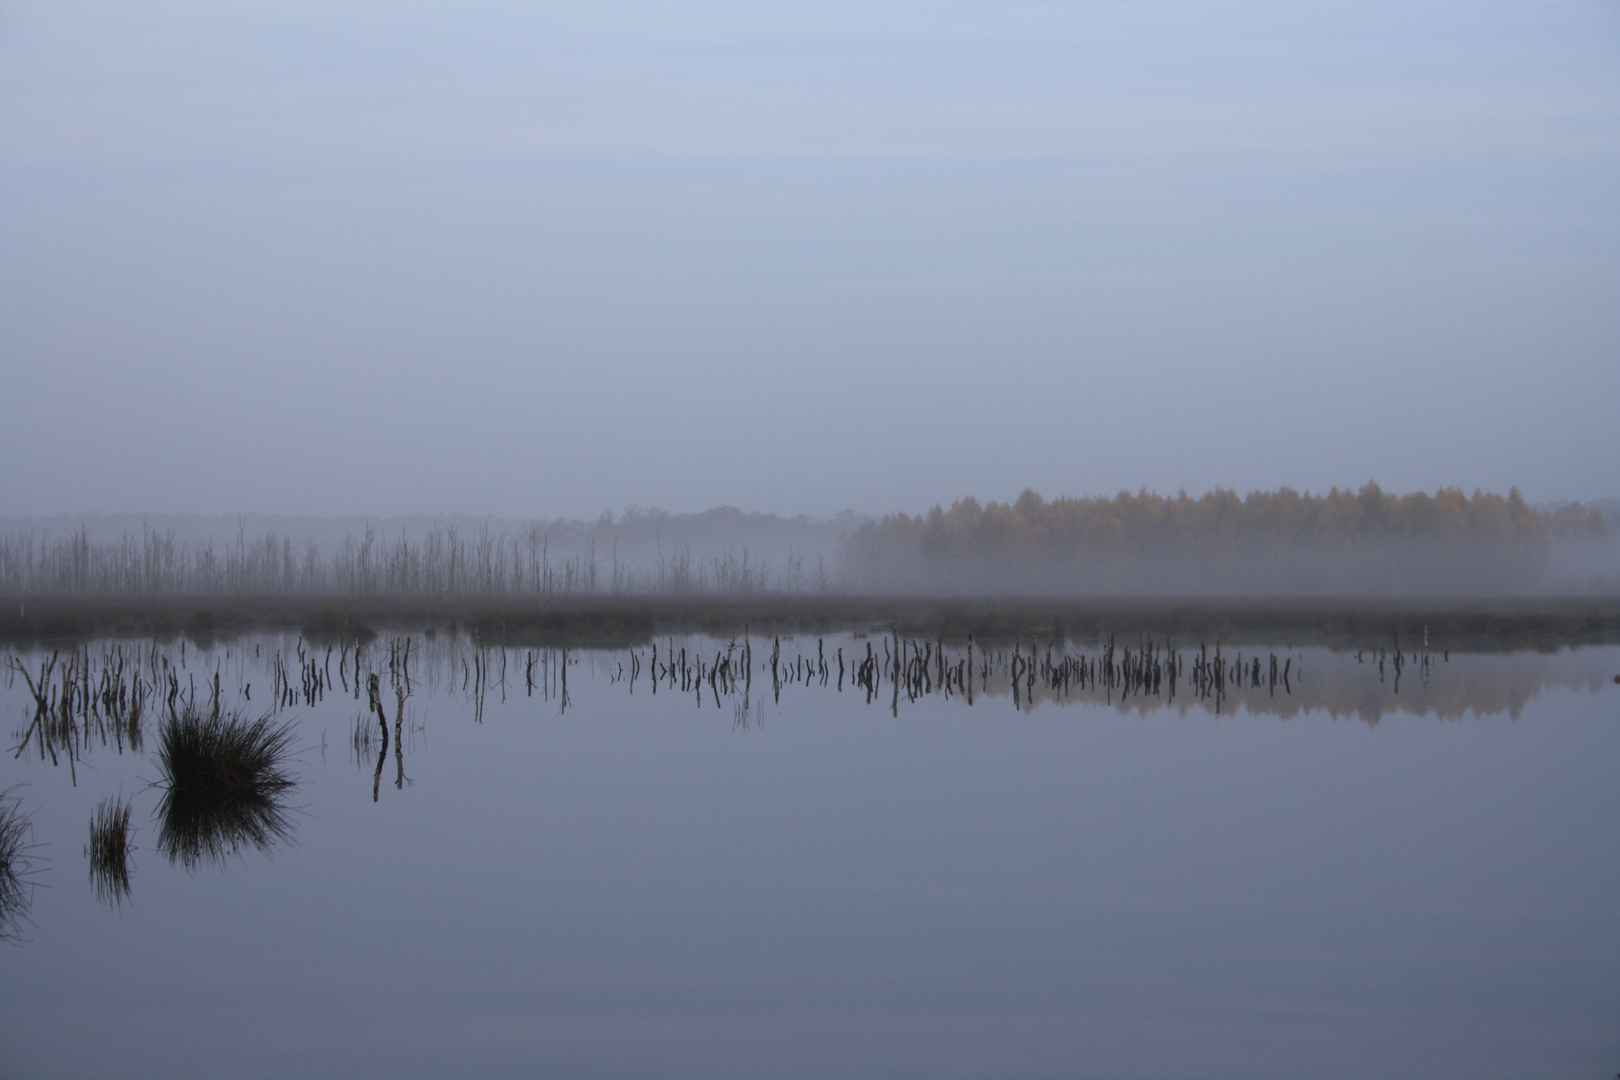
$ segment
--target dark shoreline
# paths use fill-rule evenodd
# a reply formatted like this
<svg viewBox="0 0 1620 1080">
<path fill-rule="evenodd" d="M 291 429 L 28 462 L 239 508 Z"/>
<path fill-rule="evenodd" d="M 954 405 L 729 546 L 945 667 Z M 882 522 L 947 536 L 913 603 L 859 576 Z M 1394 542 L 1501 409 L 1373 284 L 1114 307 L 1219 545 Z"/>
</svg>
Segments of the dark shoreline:
<svg viewBox="0 0 1620 1080">
<path fill-rule="evenodd" d="M 0 642 L 42 643 L 110 637 L 221 640 L 257 631 L 298 631 L 317 641 L 380 632 L 473 632 L 486 639 L 632 645 L 668 633 L 826 633 L 890 630 L 915 638 L 1077 640 L 1148 634 L 1188 640 L 1317 643 L 1340 647 L 1422 647 L 1426 628 L 1430 648 L 1488 651 L 1620 643 L 1620 598 L 1367 599 L 908 597 L 762 595 L 725 597 L 577 596 L 522 602 L 469 599 L 436 601 L 309 598 L 176 598 L 142 599 L 36 598 L 0 600 Z"/>
</svg>

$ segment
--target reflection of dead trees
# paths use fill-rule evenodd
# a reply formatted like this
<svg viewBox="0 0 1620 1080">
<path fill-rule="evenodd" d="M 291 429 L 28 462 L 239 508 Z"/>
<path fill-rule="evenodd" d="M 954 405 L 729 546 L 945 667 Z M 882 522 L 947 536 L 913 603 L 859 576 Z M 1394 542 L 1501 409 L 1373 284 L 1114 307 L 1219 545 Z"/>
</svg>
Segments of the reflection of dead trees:
<svg viewBox="0 0 1620 1080">
<path fill-rule="evenodd" d="M 292 677 L 288 672 L 284 656 L 278 651 L 271 662 L 272 688 L 272 699 L 276 708 L 289 708 L 301 703 L 307 707 L 320 703 L 333 685 L 330 664 L 331 646 L 327 647 L 323 657 L 305 651 L 304 643 L 302 638 L 295 643 L 297 681 L 296 688 Z M 345 678 L 347 651 L 340 656 L 339 675 Z M 355 655 L 356 691 L 358 691 L 359 649 L 356 645 Z"/>
<path fill-rule="evenodd" d="M 373 779 L 373 796 L 374 802 L 378 801 L 380 788 L 380 780 L 389 747 L 389 733 L 387 719 L 382 706 L 379 675 L 374 672 L 369 674 L 367 679 L 368 705 L 377 718 L 380 731 L 380 746 Z"/>
<path fill-rule="evenodd" d="M 752 646 L 745 627 L 744 640 L 740 644 L 733 635 L 724 650 L 716 649 L 713 659 L 683 647 L 677 652 L 672 639 L 667 639 L 662 658 L 656 641 L 651 647 L 646 669 L 654 693 L 664 684 L 669 690 L 692 695 L 697 706 L 703 708 L 705 688 L 717 709 L 722 707 L 722 698 L 741 693 L 746 704 L 751 698 L 752 668 Z M 773 683 L 779 700 L 784 673 L 772 662 Z M 640 671 L 640 655 L 632 651 L 631 660 L 632 670 Z M 773 661 L 780 659 L 780 640 L 773 648 Z"/>
<path fill-rule="evenodd" d="M 388 739 L 386 724 L 385 723 L 373 777 L 373 803 L 379 801 L 380 789 L 380 780 L 387 757 Z"/>
<path fill-rule="evenodd" d="M 368 707 L 377 717 L 385 745 L 388 738 L 388 730 L 387 719 L 383 709 L 379 675 L 375 673 L 370 673 L 367 681 L 368 701 Z"/>
<path fill-rule="evenodd" d="M 64 658 L 59 649 L 40 663 L 37 676 L 16 657 L 8 658 L 7 671 L 22 677 L 33 700 L 33 714 L 14 751 L 15 759 L 32 745 L 41 759 L 49 758 L 55 765 L 66 759 L 76 785 L 76 762 L 92 745 L 113 746 L 119 751 L 142 749 L 144 723 L 149 701 L 156 696 L 158 675 L 146 676 L 142 674 L 140 650 L 120 643 L 104 647 L 96 657 L 88 645 L 73 647 Z M 177 701 L 183 693 L 176 674 L 164 659 L 164 672 L 171 683 L 170 703 Z M 217 672 L 214 683 L 217 698 Z"/>
<path fill-rule="evenodd" d="M 897 627 L 891 627 L 894 644 L 893 656 L 894 670 L 890 676 L 892 684 L 892 690 L 891 715 L 898 717 L 898 709 L 900 678 L 900 642 Z M 885 645 L 885 658 L 889 659 L 888 642 L 886 638 Z"/>
<path fill-rule="evenodd" d="M 897 715 L 902 698 L 911 703 L 936 694 L 972 703 L 998 683 L 1008 690 L 1019 710 L 1043 700 L 1061 701 L 1092 693 L 1111 703 L 1148 697 L 1171 703 L 1185 690 L 1213 702 L 1218 710 L 1236 689 L 1263 689 L 1269 696 L 1292 695 L 1297 673 L 1292 655 L 1255 651 L 1230 655 L 1218 641 L 1212 652 L 1206 643 L 1190 656 L 1169 641 L 1142 635 L 1134 645 L 1122 644 L 1111 634 L 1092 655 L 1069 651 L 1056 639 L 1025 641 L 1020 634 L 1010 647 L 985 649 L 971 636 L 960 650 L 947 646 L 943 639 L 910 639 L 893 626 L 877 640 L 865 640 L 862 653 L 847 658 L 840 646 L 829 657 L 824 638 L 817 638 L 814 651 L 792 652 L 780 636 L 772 639 L 769 657 L 760 669 L 770 674 L 774 702 L 794 687 L 832 687 L 841 694 L 847 681 L 869 704 L 885 693 L 892 715 Z M 655 692 L 660 685 L 691 695 L 701 707 L 706 697 L 716 705 L 740 688 L 746 697 L 753 669 L 746 643 L 740 647 L 734 638 L 711 658 L 671 639 L 652 645 L 646 664 Z M 618 667 L 633 674 L 642 670 L 642 655 L 634 650 Z"/>
<path fill-rule="evenodd" d="M 1409 662 L 1418 666 L 1420 676 L 1426 688 L 1432 671 L 1433 659 L 1429 638 L 1428 625 L 1423 627 L 1423 641 L 1421 651 L 1415 651 L 1408 657 L 1401 645 L 1398 633 L 1393 636 L 1393 645 L 1388 649 L 1381 647 L 1375 652 L 1380 684 L 1385 682 L 1388 668 L 1393 668 L 1393 692 L 1399 694 L 1401 677 L 1405 667 Z M 1367 663 L 1369 650 L 1357 650 L 1356 659 L 1358 663 Z M 1449 650 L 1442 650 L 1443 661 L 1450 662 Z"/>
<path fill-rule="evenodd" d="M 400 790 L 410 781 L 403 768 L 403 754 L 405 703 L 409 693 L 408 676 L 402 661 L 391 665 L 391 681 L 396 703 L 396 710 L 393 723 L 392 738 L 396 768 L 395 789 Z M 379 674 L 373 672 L 368 675 L 367 683 L 369 711 L 376 717 L 379 735 L 377 756 L 373 776 L 373 800 L 378 802 L 380 795 L 380 784 L 390 745 L 389 723 L 384 706 Z M 371 741 L 369 724 L 362 725 L 357 721 L 352 741 L 357 761 L 369 751 Z"/>
<path fill-rule="evenodd" d="M 396 769 L 396 790 L 402 790 L 407 780 L 403 768 L 403 725 L 405 710 L 406 687 L 402 681 L 395 681 L 396 699 L 396 713 L 394 727 L 394 738 Z"/>
<path fill-rule="evenodd" d="M 561 711 L 565 712 L 572 703 L 567 686 L 567 668 L 578 659 L 566 644 L 556 649 L 548 647 L 524 654 L 524 681 L 526 694 L 531 697 L 537 693 L 546 701 L 557 699 Z M 479 671 L 488 671 L 489 661 L 475 659 L 473 665 L 467 668 L 462 689 L 472 692 L 475 720 L 482 717 L 482 689 L 489 685 Z M 631 689 L 642 670 L 639 656 L 632 654 L 629 678 Z M 610 676 L 611 683 L 627 677 L 621 672 Z M 503 650 L 501 683 L 504 683 L 506 662 Z M 652 692 L 656 695 L 658 688 L 655 678 Z M 655 659 L 651 671 L 657 668 L 655 646 Z"/>
<path fill-rule="evenodd" d="M 482 724 L 487 695 L 492 682 L 490 648 L 475 634 L 470 665 L 467 658 L 462 658 L 462 692 L 470 695 L 474 708 L 474 721 Z M 501 673 L 498 680 L 503 702 L 505 698 L 506 661 L 506 649 L 501 647 Z"/>
<path fill-rule="evenodd" d="M 1011 696 L 1019 711 L 1050 703 L 1093 701 L 1146 712 L 1160 706 L 1197 705 L 1219 714 L 1240 707 L 1289 715 L 1322 705 L 1333 709 L 1339 697 L 1322 701 L 1320 685 L 1301 688 L 1303 655 L 1297 649 L 1216 641 L 1183 648 L 1167 637 L 1107 635 L 1089 649 L 1069 645 L 1057 634 L 988 645 L 972 636 L 958 643 L 904 636 L 893 625 L 876 635 L 855 635 L 852 646 L 828 649 L 826 639 L 767 637 L 767 653 L 757 670 L 771 680 L 772 702 L 812 687 L 859 692 L 868 704 L 884 704 L 897 716 L 901 704 L 937 695 L 979 704 L 982 697 Z M 639 693 L 643 675 L 653 693 L 679 693 L 700 708 L 724 707 L 735 694 L 751 707 L 751 638 L 666 638 L 645 648 L 618 653 L 605 665 L 609 684 Z M 509 661 L 523 666 L 531 693 L 556 695 L 579 655 L 571 648 L 515 654 Z M 1439 663 L 1446 653 L 1431 647 L 1401 653 L 1402 671 Z M 1387 647 L 1347 655 L 1375 666 L 1381 654 L 1387 670 L 1381 694 L 1391 693 L 1388 676 L 1398 651 Z M 491 658 L 466 664 L 464 685 L 470 690 L 480 682 L 479 670 L 494 671 L 500 665 Z M 1403 700 L 1413 692 L 1408 679 L 1401 687 Z M 1367 682 L 1376 687 L 1371 670 L 1362 671 Z"/>
<path fill-rule="evenodd" d="M 963 686 L 968 704 L 972 706 L 975 679 L 974 650 L 974 642 L 973 635 L 968 636 L 966 649 L 965 666 L 959 669 L 958 680 Z"/>
<path fill-rule="evenodd" d="M 867 705 L 875 700 L 880 690 L 884 669 L 869 639 L 865 644 L 865 656 L 855 668 L 852 681 L 853 685 L 862 689 Z M 888 654 L 885 650 L 885 659 Z"/>
</svg>

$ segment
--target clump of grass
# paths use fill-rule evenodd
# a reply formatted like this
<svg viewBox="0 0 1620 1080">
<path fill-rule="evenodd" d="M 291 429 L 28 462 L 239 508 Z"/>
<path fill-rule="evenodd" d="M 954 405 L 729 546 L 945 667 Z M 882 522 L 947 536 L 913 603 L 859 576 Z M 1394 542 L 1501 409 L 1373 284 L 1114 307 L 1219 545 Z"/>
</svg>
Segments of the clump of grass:
<svg viewBox="0 0 1620 1080">
<path fill-rule="evenodd" d="M 89 862 L 89 873 L 98 901 L 118 908 L 131 893 L 129 865 L 130 856 L 134 849 L 131 843 L 132 833 L 130 822 L 132 805 L 118 796 L 112 796 L 99 803 L 90 823 L 90 837 L 86 852 Z"/>
<path fill-rule="evenodd" d="M 252 721 L 233 712 L 204 714 L 188 709 L 160 724 L 158 761 L 163 773 L 158 850 L 188 869 L 219 863 L 249 847 L 265 852 L 293 832 L 284 800 L 296 783 L 285 767 L 292 740 L 290 724 L 274 724 L 269 713 Z"/>
<path fill-rule="evenodd" d="M 33 849 L 31 818 L 22 808 L 20 800 L 12 795 L 12 788 L 0 793 L 0 941 L 20 942 L 23 930 L 33 898 L 33 882 L 29 879 L 34 867 L 28 853 Z"/>
</svg>

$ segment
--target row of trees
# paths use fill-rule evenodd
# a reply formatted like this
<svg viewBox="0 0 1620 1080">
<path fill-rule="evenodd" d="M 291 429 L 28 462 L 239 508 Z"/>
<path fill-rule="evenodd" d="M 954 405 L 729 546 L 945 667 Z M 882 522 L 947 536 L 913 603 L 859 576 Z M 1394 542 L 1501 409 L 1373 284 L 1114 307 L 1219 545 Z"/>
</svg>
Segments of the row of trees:
<svg viewBox="0 0 1620 1080">
<path fill-rule="evenodd" d="M 966 498 L 919 516 L 894 514 L 875 521 L 786 519 L 722 509 L 691 516 L 635 512 L 615 521 L 465 528 L 448 521 L 384 534 L 370 525 L 326 544 L 274 532 L 183 542 L 171 531 L 148 529 L 94 540 L 86 527 L 56 538 L 25 532 L 0 535 L 0 596 L 312 596 L 401 598 L 530 598 L 597 593 L 678 595 L 826 591 L 959 593 L 1318 595 L 1527 592 L 1544 587 L 1551 551 L 1611 539 L 1603 516 L 1575 505 L 1549 515 L 1528 506 L 1516 490 L 1501 496 L 1452 490 L 1394 496 L 1371 484 L 1314 496 L 1283 489 L 1240 496 L 1229 490 L 1168 498 L 1148 493 L 1047 501 L 1030 490 L 1008 505 Z"/>
<path fill-rule="evenodd" d="M 849 537 L 845 573 L 853 587 L 884 591 L 1115 593 L 1120 594 L 1407 594 L 1520 592 L 1539 588 L 1554 542 L 1607 540 L 1610 532 L 1601 514 L 1574 505 L 1548 516 L 1529 506 L 1515 488 L 1506 497 L 1451 488 L 1394 496 L 1370 482 L 1358 491 L 1334 489 L 1321 496 L 1285 489 L 1246 495 L 1220 489 L 1195 497 L 1123 492 L 1112 498 L 1061 498 L 1048 502 L 1030 490 L 1010 504 L 963 499 L 920 516 L 895 514 L 860 527 Z"/>
<path fill-rule="evenodd" d="M 600 544 L 595 531 L 565 537 L 562 546 L 539 524 L 513 534 L 484 527 L 468 532 L 448 524 L 414 536 L 382 533 L 368 526 L 325 550 L 315 542 L 269 533 L 220 544 L 213 541 L 180 542 L 173 533 L 146 529 L 106 541 L 93 541 L 84 527 L 60 539 L 27 534 L 0 535 L 0 595 L 133 597 L 154 596 L 317 596 L 408 599 L 523 599 L 592 594 L 737 594 L 829 588 L 832 583 L 823 557 L 807 568 L 805 553 L 790 547 L 775 561 L 729 545 L 696 554 L 689 543 L 653 548 L 637 560 L 622 553 L 616 535 Z"/>
</svg>

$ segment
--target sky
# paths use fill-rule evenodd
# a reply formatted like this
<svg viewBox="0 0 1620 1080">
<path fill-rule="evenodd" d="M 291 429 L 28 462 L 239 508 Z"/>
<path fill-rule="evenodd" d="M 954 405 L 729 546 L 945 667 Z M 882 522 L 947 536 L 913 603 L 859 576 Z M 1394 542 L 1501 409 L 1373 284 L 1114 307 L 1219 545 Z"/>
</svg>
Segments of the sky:
<svg viewBox="0 0 1620 1080">
<path fill-rule="evenodd" d="M 965 495 L 1007 500 L 1029 486 L 1047 496 L 1359 485 L 1373 477 L 1388 490 L 1518 487 L 1533 501 L 1620 493 L 1620 6 L 1610 3 L 781 2 L 410 3 L 0 2 L 0 513 L 483 514 L 587 518 L 632 504 L 688 512 L 722 504 L 787 514 L 918 510 Z"/>
</svg>

